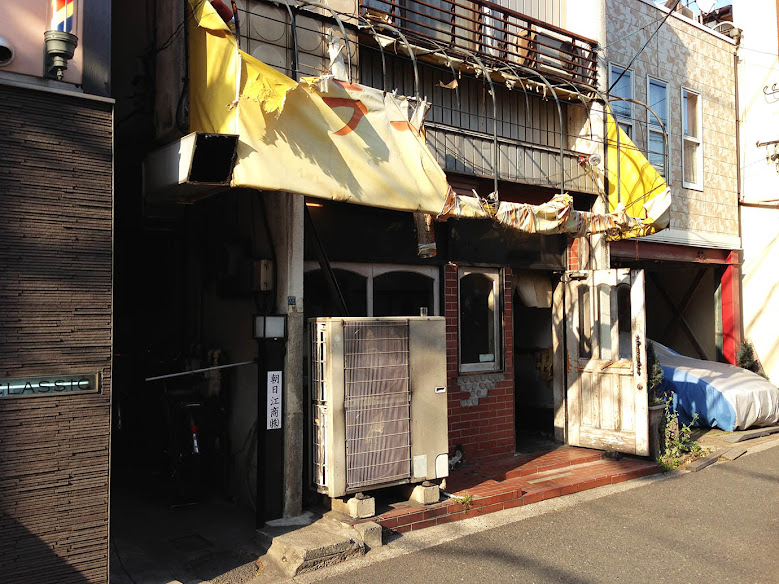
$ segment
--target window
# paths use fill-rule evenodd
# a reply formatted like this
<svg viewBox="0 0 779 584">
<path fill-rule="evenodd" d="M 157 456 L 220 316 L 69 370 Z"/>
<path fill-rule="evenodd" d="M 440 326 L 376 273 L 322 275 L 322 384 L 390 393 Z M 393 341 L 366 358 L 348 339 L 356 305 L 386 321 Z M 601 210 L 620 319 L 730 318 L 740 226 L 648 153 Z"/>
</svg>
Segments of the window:
<svg viewBox="0 0 779 584">
<path fill-rule="evenodd" d="M 592 357 L 592 325 L 590 295 L 590 286 L 585 284 L 577 287 L 578 313 L 578 331 L 579 335 L 578 342 L 578 351 L 579 357 L 588 359 Z"/>
<path fill-rule="evenodd" d="M 432 315 L 434 310 L 434 279 L 427 275 L 408 271 L 391 271 L 373 277 L 373 316 L 418 316 L 423 313 Z"/>
<path fill-rule="evenodd" d="M 632 71 L 624 69 L 618 66 L 612 64 L 610 68 L 610 86 L 617 82 L 610 91 L 610 96 L 628 99 L 633 99 L 633 82 Z M 610 103 L 612 110 L 619 125 L 628 136 L 629 138 L 633 139 L 633 107 L 630 102 L 615 100 Z"/>
<path fill-rule="evenodd" d="M 593 288 L 586 284 L 578 286 L 576 295 L 578 318 L 578 358 L 583 359 L 597 359 L 607 361 L 632 358 L 631 331 L 632 321 L 630 285 L 620 284 L 615 287 L 608 284 L 600 284 Z"/>
<path fill-rule="evenodd" d="M 619 344 L 618 355 L 619 359 L 631 359 L 633 355 L 632 348 L 632 317 L 631 290 L 629 285 L 621 284 L 616 288 L 617 298 L 617 312 L 618 340 Z"/>
<path fill-rule="evenodd" d="M 409 266 L 390 264 L 365 264 L 332 262 L 331 266 L 351 316 L 418 316 L 423 313 L 433 316 L 439 315 L 440 309 L 438 292 L 439 268 L 432 266 Z M 308 261 L 305 266 L 304 291 L 306 318 L 325 316 L 336 316 L 340 314 L 339 306 L 332 297 L 328 282 L 318 263 Z"/>
<path fill-rule="evenodd" d="M 682 88 L 682 133 L 683 143 L 682 152 L 683 184 L 685 188 L 703 189 L 703 180 L 702 171 L 703 163 L 701 135 L 701 104 L 700 95 L 686 88 Z"/>
<path fill-rule="evenodd" d="M 667 83 L 649 77 L 648 82 L 649 109 L 653 110 L 647 112 L 648 118 L 648 159 L 661 176 L 666 177 L 666 182 L 670 183 L 670 175 L 666 171 L 668 156 L 663 131 L 668 129 L 668 106 Z M 652 111 L 654 112 L 657 116 L 653 115 Z"/>
<path fill-rule="evenodd" d="M 322 270 L 315 270 L 304 273 L 304 305 L 307 317 L 324 316 L 335 316 L 341 314 L 339 303 L 335 300 L 330 292 L 328 282 Z M 334 268 L 333 272 L 337 280 L 340 291 L 349 310 L 350 316 L 368 316 L 368 310 L 366 298 L 367 294 L 367 278 L 360 274 L 347 270 Z"/>
<path fill-rule="evenodd" d="M 501 334 L 500 317 L 500 272 L 496 269 L 471 268 L 459 270 L 459 315 L 460 371 L 491 371 L 500 369 Z"/>
</svg>

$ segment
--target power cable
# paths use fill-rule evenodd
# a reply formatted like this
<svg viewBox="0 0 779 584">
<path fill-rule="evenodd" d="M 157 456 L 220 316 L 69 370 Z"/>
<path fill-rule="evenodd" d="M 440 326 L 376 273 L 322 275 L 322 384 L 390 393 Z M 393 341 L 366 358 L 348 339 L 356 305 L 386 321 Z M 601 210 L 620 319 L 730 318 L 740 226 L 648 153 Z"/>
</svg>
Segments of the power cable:
<svg viewBox="0 0 779 584">
<path fill-rule="evenodd" d="M 628 65 L 621 73 L 608 89 L 608 93 L 610 93 L 628 70 L 630 69 L 636 60 L 645 49 L 673 12 L 674 12 L 681 2 L 681 0 L 677 0 L 675 4 L 665 16 L 660 24 L 650 36 L 639 51 L 636 54 Z"/>
<path fill-rule="evenodd" d="M 638 33 L 652 26 L 667 17 L 667 14 L 662 17 L 658 17 L 658 18 L 618 39 L 614 40 L 604 47 L 600 47 L 595 49 L 596 53 L 601 52 L 607 52 L 609 48 L 616 44 L 620 43 L 625 40 Z"/>
</svg>

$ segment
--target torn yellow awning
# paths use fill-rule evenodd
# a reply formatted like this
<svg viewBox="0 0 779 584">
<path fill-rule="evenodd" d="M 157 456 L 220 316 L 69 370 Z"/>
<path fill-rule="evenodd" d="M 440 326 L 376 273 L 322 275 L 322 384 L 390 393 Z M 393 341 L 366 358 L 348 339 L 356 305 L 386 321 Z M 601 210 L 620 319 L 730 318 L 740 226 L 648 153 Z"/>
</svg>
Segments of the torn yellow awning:
<svg viewBox="0 0 779 584">
<path fill-rule="evenodd" d="M 194 18 L 190 19 L 189 42 L 190 131 L 239 135 L 231 185 L 262 190 L 279 190 L 307 196 L 404 211 L 419 211 L 439 217 L 489 218 L 511 228 L 530 233 L 570 233 L 577 236 L 592 233 L 643 235 L 661 227 L 645 188 L 628 179 L 638 176 L 642 185 L 656 182 L 655 178 L 642 175 L 643 163 L 623 144 L 620 149 L 622 193 L 629 193 L 629 198 L 621 197 L 616 203 L 607 215 L 575 211 L 571 197 L 562 193 L 543 205 L 504 203 L 489 205 L 477 197 L 458 195 L 450 188 L 445 174 L 426 145 L 422 125 L 428 105 L 358 84 L 340 81 L 328 75 L 296 81 L 238 49 L 235 37 L 208 1 L 190 0 Z"/>
<path fill-rule="evenodd" d="M 611 240 L 648 235 L 668 227 L 671 202 L 670 190 L 662 177 L 616 122 L 612 116 L 608 114 L 607 125 L 608 134 L 607 146 L 608 209 L 610 213 L 618 213 L 623 210 L 633 221 L 631 227 L 609 236 Z"/>
<path fill-rule="evenodd" d="M 428 105 L 413 103 L 404 97 L 325 76 L 296 82 L 237 48 L 234 38 L 209 3 L 190 0 L 195 16 L 190 37 L 190 130 L 195 131 L 239 134 L 237 158 L 231 185 L 266 190 L 280 190 L 308 196 L 399 210 L 439 214 L 449 188 L 445 174 L 426 145 L 420 126 Z"/>
</svg>

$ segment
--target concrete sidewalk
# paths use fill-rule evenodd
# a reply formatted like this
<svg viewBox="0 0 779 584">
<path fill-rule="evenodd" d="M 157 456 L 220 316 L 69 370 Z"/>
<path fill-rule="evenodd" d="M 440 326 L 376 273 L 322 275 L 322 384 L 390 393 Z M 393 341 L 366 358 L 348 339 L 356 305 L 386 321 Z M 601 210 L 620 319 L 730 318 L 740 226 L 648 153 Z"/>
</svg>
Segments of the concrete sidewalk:
<svg viewBox="0 0 779 584">
<path fill-rule="evenodd" d="M 657 463 L 633 457 L 620 457 L 615 460 L 607 460 L 603 451 L 561 446 L 551 451 L 509 457 L 488 462 L 466 464 L 446 478 L 450 490 L 436 503 L 424 505 L 408 500 L 396 500 L 403 489 L 386 489 L 370 493 L 377 497 L 377 515 L 366 519 L 354 519 L 344 514 L 331 511 L 313 525 L 285 533 L 273 526 L 261 531 L 273 542 L 269 552 L 259 560 L 262 570 L 255 582 L 267 584 L 325 567 L 363 554 L 366 548 L 375 548 L 394 535 L 460 521 L 600 487 L 661 472 Z M 367 534 L 374 534 L 369 542 Z"/>
<path fill-rule="evenodd" d="M 377 515 L 361 522 L 334 512 L 311 516 L 297 525 L 269 527 L 260 538 L 253 528 L 253 514 L 223 503 L 176 509 L 153 506 L 137 501 L 123 513 L 114 513 L 111 583 L 116 584 L 221 583 L 238 584 L 269 584 L 289 580 L 293 563 L 318 568 L 368 553 L 367 559 L 414 548 L 430 538 L 439 544 L 442 537 L 458 537 L 484 525 L 498 525 L 518 516 L 530 517 L 674 476 L 679 476 L 680 472 L 648 476 L 660 471 L 652 461 L 630 457 L 613 460 L 606 459 L 603 452 L 562 446 L 552 451 L 513 457 L 484 464 L 466 465 L 447 479 L 447 492 L 454 497 L 467 497 L 467 502 L 444 497 L 436 504 L 425 506 L 403 499 L 398 488 L 375 491 Z M 740 444 L 753 452 L 779 444 L 779 438 L 773 436 Z M 729 435 L 710 430 L 701 442 L 714 445 Z M 313 574 L 295 577 L 296 582 L 312 581 Z M 266 554 L 271 544 L 277 544 L 273 554 Z"/>
<path fill-rule="evenodd" d="M 721 583 L 778 582 L 779 566 L 775 557 L 779 544 L 774 510 L 779 504 L 779 438 L 752 447 L 747 454 L 734 462 L 720 462 L 700 473 L 676 471 L 594 489 L 452 524 L 406 533 L 361 559 L 293 579 L 294 584 L 328 583 L 339 584 L 405 584 L 413 582 L 453 581 L 477 584 L 488 582 L 512 582 L 606 584 L 617 582 L 704 582 Z"/>
</svg>

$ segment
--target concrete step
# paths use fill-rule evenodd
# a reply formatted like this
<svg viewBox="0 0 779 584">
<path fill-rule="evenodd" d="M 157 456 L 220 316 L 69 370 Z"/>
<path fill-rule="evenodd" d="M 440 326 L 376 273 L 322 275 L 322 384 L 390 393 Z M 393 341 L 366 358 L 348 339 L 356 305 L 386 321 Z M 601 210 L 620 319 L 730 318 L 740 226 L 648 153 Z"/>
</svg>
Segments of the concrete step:
<svg viewBox="0 0 779 584">
<path fill-rule="evenodd" d="M 366 547 L 364 539 L 365 527 L 356 528 L 329 517 L 325 516 L 308 525 L 290 530 L 280 530 L 273 526 L 259 531 L 264 540 L 273 539 L 268 552 L 257 561 L 261 570 L 258 576 L 253 582 L 259 583 L 277 581 L 280 577 L 289 578 L 364 555 Z"/>
</svg>

